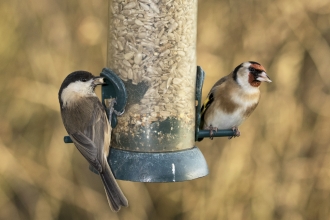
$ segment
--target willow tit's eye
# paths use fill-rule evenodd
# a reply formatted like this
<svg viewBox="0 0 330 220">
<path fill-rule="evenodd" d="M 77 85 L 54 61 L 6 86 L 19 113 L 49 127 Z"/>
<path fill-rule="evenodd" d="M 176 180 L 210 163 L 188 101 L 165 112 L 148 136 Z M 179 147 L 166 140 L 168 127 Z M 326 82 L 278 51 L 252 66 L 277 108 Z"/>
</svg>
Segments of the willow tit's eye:
<svg viewBox="0 0 330 220">
<path fill-rule="evenodd" d="M 80 80 L 83 82 L 87 82 L 87 80 L 88 79 L 84 78 Z"/>
</svg>

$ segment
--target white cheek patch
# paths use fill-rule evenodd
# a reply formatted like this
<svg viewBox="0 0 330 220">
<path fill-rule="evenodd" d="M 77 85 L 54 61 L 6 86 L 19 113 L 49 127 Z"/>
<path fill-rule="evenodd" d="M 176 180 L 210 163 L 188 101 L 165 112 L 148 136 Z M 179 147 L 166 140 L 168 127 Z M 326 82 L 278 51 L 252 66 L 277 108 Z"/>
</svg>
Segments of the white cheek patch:
<svg viewBox="0 0 330 220">
<path fill-rule="evenodd" d="M 251 94 L 259 92 L 259 88 L 257 87 L 253 87 L 249 82 L 249 72 L 247 68 L 243 68 L 238 72 L 237 83 L 241 86 L 245 93 Z"/>
<path fill-rule="evenodd" d="M 251 65 L 248 63 L 243 63 L 242 67 L 239 70 L 237 74 L 237 81 L 240 86 L 244 88 L 246 88 L 250 86 L 248 79 L 249 79 L 249 74 L 248 67 Z"/>
<path fill-rule="evenodd" d="M 61 99 L 63 103 L 63 106 L 69 106 L 76 101 L 83 97 L 90 96 L 96 96 L 91 85 L 91 84 L 93 80 L 92 79 L 86 82 L 77 81 L 68 85 L 65 89 L 64 88 L 61 95 Z"/>
<path fill-rule="evenodd" d="M 66 89 L 63 90 L 61 95 L 61 99 L 63 103 L 63 107 L 70 106 L 72 104 L 73 100 L 77 100 L 81 97 L 76 92 L 72 92 L 66 88 Z"/>
<path fill-rule="evenodd" d="M 248 77 L 249 79 L 249 75 L 247 71 L 246 74 L 244 71 L 243 73 L 239 73 L 237 79 L 238 84 L 242 87 L 245 88 L 251 87 L 250 86 L 249 81 Z"/>
</svg>

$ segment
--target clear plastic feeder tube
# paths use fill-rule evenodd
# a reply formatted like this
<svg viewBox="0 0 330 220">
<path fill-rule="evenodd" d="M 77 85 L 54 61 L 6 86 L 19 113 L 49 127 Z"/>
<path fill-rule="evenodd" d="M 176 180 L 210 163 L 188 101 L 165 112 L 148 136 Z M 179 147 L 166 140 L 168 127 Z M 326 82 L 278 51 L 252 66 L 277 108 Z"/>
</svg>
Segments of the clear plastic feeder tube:
<svg viewBox="0 0 330 220">
<path fill-rule="evenodd" d="M 134 0 L 130 1 L 120 0 L 110 0 L 109 17 L 108 50 L 108 57 L 107 64 L 109 68 L 115 71 L 124 82 L 127 90 L 128 100 L 125 113 L 118 118 L 118 124 L 114 130 L 112 141 L 112 147 L 126 150 L 148 152 L 176 151 L 190 148 L 194 146 L 195 112 L 196 58 L 197 0 Z"/>
</svg>

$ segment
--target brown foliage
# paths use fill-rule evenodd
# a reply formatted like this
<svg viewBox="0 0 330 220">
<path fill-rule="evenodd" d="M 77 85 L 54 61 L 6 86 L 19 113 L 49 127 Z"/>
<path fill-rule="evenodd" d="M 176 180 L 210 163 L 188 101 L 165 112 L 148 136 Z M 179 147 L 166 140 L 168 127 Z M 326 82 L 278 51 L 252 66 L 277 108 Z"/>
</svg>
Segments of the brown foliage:
<svg viewBox="0 0 330 220">
<path fill-rule="evenodd" d="M 288 219 L 292 220 L 309 219 L 330 219 L 330 213 L 330 95 L 330 47 L 330 1 L 284 0 L 244 1 L 204 0 L 199 2 L 197 54 L 198 63 L 207 73 L 204 88 L 204 97 L 217 79 L 228 74 L 239 63 L 249 60 L 260 62 L 266 69 L 274 83 L 261 85 L 261 99 L 258 107 L 241 127 L 241 137 L 230 140 L 221 137 L 197 143 L 209 164 L 209 176 L 199 179 L 180 183 L 150 184 L 118 181 L 130 202 L 130 207 L 122 209 L 118 214 L 110 212 L 100 179 L 88 170 L 87 163 L 73 145 L 66 145 L 62 142 L 65 131 L 60 118 L 57 92 L 64 77 L 72 71 L 82 69 L 98 74 L 106 63 L 107 0 L 81 1 L 19 1 L 0 1 L 0 31 L 1 35 L 0 58 L 1 62 L 0 101 L 0 219 L 216 219 Z"/>
</svg>

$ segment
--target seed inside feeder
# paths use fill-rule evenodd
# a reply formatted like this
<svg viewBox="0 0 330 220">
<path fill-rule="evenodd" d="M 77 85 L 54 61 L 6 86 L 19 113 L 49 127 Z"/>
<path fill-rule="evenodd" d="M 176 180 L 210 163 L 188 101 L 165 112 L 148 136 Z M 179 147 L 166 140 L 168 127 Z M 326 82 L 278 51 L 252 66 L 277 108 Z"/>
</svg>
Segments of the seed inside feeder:
<svg viewBox="0 0 330 220">
<path fill-rule="evenodd" d="M 196 51 L 196 30 L 197 0 L 170 1 L 166 0 L 134 0 L 130 1 L 110 0 L 110 8 L 108 44 L 108 67 L 114 70 L 124 82 L 128 93 L 128 101 L 125 114 L 118 118 L 118 124 L 115 129 L 116 137 L 112 141 L 112 146 L 121 149 L 143 151 L 170 151 L 191 148 L 194 144 L 195 112 Z"/>
</svg>

